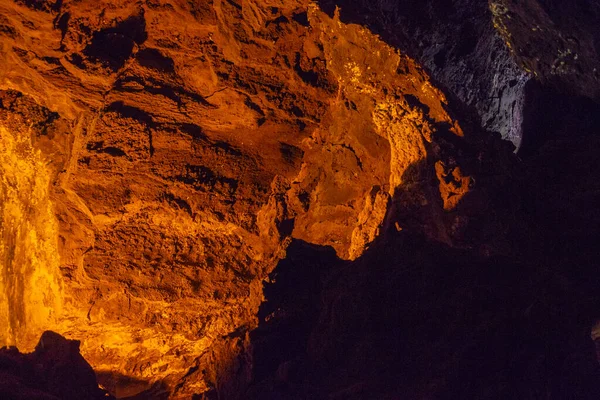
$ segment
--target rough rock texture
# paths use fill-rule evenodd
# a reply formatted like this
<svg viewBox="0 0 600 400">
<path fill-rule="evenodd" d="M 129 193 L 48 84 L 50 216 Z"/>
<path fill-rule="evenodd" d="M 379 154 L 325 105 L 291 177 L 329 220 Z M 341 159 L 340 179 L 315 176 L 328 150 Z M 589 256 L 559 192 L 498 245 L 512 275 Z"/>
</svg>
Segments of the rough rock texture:
<svg viewBox="0 0 600 400">
<path fill-rule="evenodd" d="M 588 330 L 599 309 L 594 267 L 598 256 L 589 237 L 597 237 L 595 157 L 597 110 L 595 5 L 588 6 L 585 23 L 575 29 L 575 21 L 586 10 L 531 0 L 520 2 L 426 1 L 366 2 L 285 0 L 199 1 L 8 0 L 0 3 L 0 139 L 3 259 L 0 290 L 1 341 L 28 350 L 42 331 L 49 328 L 82 342 L 81 352 L 94 368 L 102 385 L 119 398 L 497 398 L 597 398 L 599 379 Z M 572 30 L 581 47 L 571 69 L 546 61 L 549 48 L 563 48 Z M 530 30 L 552 33 L 534 36 L 539 43 L 525 50 Z"/>
<path fill-rule="evenodd" d="M 4 138 L 32 143 L 25 154 L 16 152 L 18 160 L 41 155 L 49 161 L 42 171 L 52 177 L 48 196 L 57 218 L 55 251 L 60 255 L 60 274 L 44 263 L 28 260 L 34 271 L 44 271 L 63 282 L 58 296 L 64 311 L 49 321 L 37 324 L 10 323 L 6 342 L 26 348 L 33 343 L 19 339 L 46 326 L 82 341 L 82 352 L 97 370 L 103 384 L 121 397 L 162 385 L 178 397 L 237 389 L 220 388 L 219 378 L 237 371 L 239 386 L 249 379 L 250 366 L 235 360 L 248 346 L 247 332 L 257 324 L 256 314 L 262 299 L 262 280 L 272 271 L 291 237 L 334 249 L 341 259 L 357 259 L 380 232 L 392 197 L 400 217 L 387 222 L 419 231 L 434 240 L 466 247 L 483 245 L 491 239 L 469 231 L 471 216 L 484 213 L 485 205 L 461 214 L 459 203 L 475 184 L 470 174 L 493 164 L 482 143 L 509 154 L 510 147 L 493 138 L 466 139 L 445 98 L 415 61 L 397 52 L 363 27 L 345 24 L 305 2 L 149 2 L 4 2 L 0 7 L 3 23 L 2 121 Z M 27 314 L 26 301 L 8 296 L 8 315 Z M 33 291 L 35 281 L 27 270 L 21 275 L 26 290 Z M 121 376 L 148 382 L 131 386 Z M 484 189 L 473 193 L 474 200 L 487 195 Z M 33 206 L 24 198 L 22 208 Z M 7 188 L 16 185 L 7 178 Z"/>
<path fill-rule="evenodd" d="M 561 2 L 549 0 L 532 0 L 522 1 L 503 0 L 497 1 L 490 1 L 490 8 L 494 16 L 494 23 L 509 45 L 517 60 L 525 70 L 531 71 L 539 80 L 564 92 L 595 98 L 599 98 L 600 70 L 598 66 L 600 59 L 600 31 L 597 24 L 600 14 L 600 4 L 595 1 L 578 1 L 572 0 Z"/>
<path fill-rule="evenodd" d="M 493 14 L 485 1 L 457 0 L 429 0 L 416 3 L 410 0 L 388 1 L 360 1 L 318 0 L 321 7 L 330 12 L 339 6 L 342 21 L 361 24 L 378 34 L 387 42 L 414 57 L 427 69 L 447 95 L 460 101 L 466 107 L 475 110 L 470 117 L 476 119 L 476 123 L 487 130 L 501 133 L 502 137 L 513 142 L 518 149 L 522 136 L 522 111 L 524 103 L 524 89 L 531 73 L 520 68 L 511 55 L 504 38 L 494 27 Z"/>
<path fill-rule="evenodd" d="M 461 398 L 494 399 L 596 399 L 600 390 L 600 374 L 591 338 L 597 341 L 597 321 L 600 304 L 598 273 L 598 198 L 597 141 L 599 106 L 592 65 L 596 64 L 596 49 L 592 38 L 598 34 L 598 17 L 593 2 L 502 2 L 507 6 L 499 16 L 497 1 L 489 4 L 496 26 L 520 64 L 536 78 L 525 86 L 523 97 L 523 145 L 519 152 L 521 162 L 494 183 L 496 204 L 486 199 L 491 211 L 501 216 L 496 229 L 504 231 L 509 239 L 504 252 L 489 257 L 485 251 L 459 250 L 438 245 L 408 229 L 385 231 L 362 257 L 349 264 L 305 249 L 302 254 L 311 265 L 326 263 L 329 267 L 314 281 L 322 283 L 322 297 L 317 301 L 289 302 L 293 289 L 283 284 L 269 289 L 277 313 L 262 320 L 258 333 L 276 335 L 287 322 L 302 319 L 316 326 L 304 336 L 304 347 L 291 342 L 281 347 L 300 350 L 270 363 L 278 365 L 270 376 L 255 384 L 249 392 L 253 398 L 337 398 L 350 399 L 383 398 L 452 399 Z M 569 32 L 577 32 L 581 46 L 576 64 L 582 64 L 559 74 L 551 61 L 527 66 L 527 61 L 549 59 Z M 366 26 L 378 26 L 382 18 L 346 2 L 333 2 L 349 10 L 346 19 Z M 399 35 L 381 30 L 383 38 L 394 43 Z M 376 2 L 376 6 L 398 7 L 403 2 Z M 537 36 L 533 45 L 528 32 L 546 32 Z M 430 14 L 431 6 L 426 4 L 422 14 Z M 442 15 L 429 29 L 447 19 Z M 444 82 L 444 74 L 434 76 Z M 307 289 L 300 287 L 299 296 Z"/>
</svg>

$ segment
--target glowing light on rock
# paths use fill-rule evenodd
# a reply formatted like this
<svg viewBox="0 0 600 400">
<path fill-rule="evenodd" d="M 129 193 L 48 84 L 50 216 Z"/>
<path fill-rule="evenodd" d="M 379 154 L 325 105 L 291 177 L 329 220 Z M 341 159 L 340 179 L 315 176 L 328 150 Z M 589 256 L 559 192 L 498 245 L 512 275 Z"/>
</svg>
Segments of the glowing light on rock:
<svg viewBox="0 0 600 400">
<path fill-rule="evenodd" d="M 34 149 L 29 135 L 11 132 L 0 126 L 0 345 L 14 345 L 25 351 L 32 350 L 42 332 L 52 327 L 61 311 L 62 305 L 62 287 L 58 277 L 57 226 L 49 194 L 50 177 L 46 164 L 39 151 Z"/>
</svg>

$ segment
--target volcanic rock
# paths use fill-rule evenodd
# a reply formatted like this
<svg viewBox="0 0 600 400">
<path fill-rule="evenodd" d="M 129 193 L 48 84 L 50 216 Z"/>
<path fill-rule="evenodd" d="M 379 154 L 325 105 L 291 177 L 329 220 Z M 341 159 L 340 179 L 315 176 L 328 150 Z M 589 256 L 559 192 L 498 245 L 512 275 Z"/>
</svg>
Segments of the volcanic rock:
<svg viewBox="0 0 600 400">
<path fill-rule="evenodd" d="M 598 233 L 596 151 L 598 146 L 597 7 L 586 2 L 515 1 L 405 1 L 211 0 L 196 2 L 177 0 L 13 0 L 0 3 L 0 161 L 0 212 L 2 247 L 0 318 L 3 343 L 29 352 L 44 329 L 81 341 L 81 353 L 94 369 L 101 385 L 118 398 L 540 398 L 594 398 L 599 378 L 589 331 L 598 309 L 595 239 Z M 42 384 L 8 373 L 22 385 L 63 397 L 64 375 L 53 366 Z M 72 344 L 47 333 L 42 339 L 82 362 Z M 34 357 L 59 357 L 43 343 Z M 83 368 L 87 388 L 93 386 L 91 370 Z"/>
</svg>

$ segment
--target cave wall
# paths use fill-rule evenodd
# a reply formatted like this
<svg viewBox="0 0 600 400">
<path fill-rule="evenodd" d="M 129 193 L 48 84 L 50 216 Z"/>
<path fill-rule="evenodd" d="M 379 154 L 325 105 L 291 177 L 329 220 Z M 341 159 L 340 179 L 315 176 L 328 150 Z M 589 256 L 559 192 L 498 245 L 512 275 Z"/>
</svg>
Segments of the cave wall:
<svg viewBox="0 0 600 400">
<path fill-rule="evenodd" d="M 481 241 L 466 229 L 469 219 L 453 211 L 475 183 L 470 176 L 492 159 L 477 139 L 467 139 L 448 100 L 419 65 L 359 25 L 345 23 L 306 2 L 255 1 L 190 3 L 184 2 L 15 2 L 2 3 L 2 114 L 3 136 L 31 140 L 33 152 L 47 161 L 38 168 L 52 178 L 47 190 L 56 218 L 55 244 L 60 260 L 54 276 L 61 281 L 61 311 L 42 324 L 12 323 L 6 343 L 32 349 L 35 335 L 48 327 L 82 342 L 82 353 L 98 373 L 101 383 L 121 397 L 165 385 L 177 397 L 231 390 L 220 386 L 220 377 L 235 373 L 240 387 L 248 380 L 251 366 L 237 359 L 248 351 L 248 332 L 256 326 L 258 307 L 263 299 L 262 282 L 275 267 L 291 238 L 333 248 L 340 259 L 357 259 L 387 225 L 411 228 L 448 245 L 468 246 Z M 392 198 L 400 198 L 399 218 L 384 220 Z M 27 314 L 26 299 L 8 307 L 8 314 Z M 503 154 L 511 152 L 498 138 L 485 139 Z M 460 156 L 480 152 L 480 161 L 463 165 Z M 29 289 L 35 286 L 32 273 L 24 271 L 22 280 Z M 128 385 L 127 377 L 142 382 Z M 424 205 L 427 211 L 412 215 Z M 29 157 L 17 151 L 13 157 Z M 479 138 L 477 130 L 467 134 Z"/>
<path fill-rule="evenodd" d="M 503 138 L 510 141 L 519 149 L 522 137 L 522 111 L 524 103 L 524 89 L 532 73 L 520 67 L 512 56 L 506 40 L 494 25 L 493 13 L 486 2 L 461 1 L 453 0 L 412 2 L 408 1 L 354 1 L 320 0 L 319 4 L 325 10 L 331 12 L 338 6 L 342 20 L 366 26 L 384 40 L 415 58 L 424 66 L 447 96 L 455 98 L 466 108 L 470 108 L 469 118 L 473 118 L 476 124 L 487 130 L 500 133 Z"/>
<path fill-rule="evenodd" d="M 256 399 L 273 393 L 284 398 L 363 398 L 593 399 L 598 397 L 600 380 L 593 340 L 597 341 L 598 297 L 597 200 L 598 108 L 595 37 L 598 33 L 598 15 L 595 2 L 526 1 L 522 2 L 490 2 L 486 18 L 475 25 L 493 23 L 497 43 L 505 43 L 504 57 L 515 57 L 511 64 L 530 80 L 520 88 L 522 143 L 512 169 L 496 170 L 488 186 L 497 189 L 485 201 L 491 208 L 474 218 L 479 222 L 492 214 L 499 216 L 492 232 L 504 231 L 506 240 L 493 239 L 494 244 L 505 243 L 501 250 L 489 253 L 486 247 L 455 249 L 434 242 L 410 229 L 388 229 L 360 258 L 349 264 L 304 251 L 312 266 L 327 263 L 331 267 L 316 281 L 322 284 L 320 301 L 289 303 L 280 294 L 295 290 L 282 284 L 280 293 L 269 287 L 274 304 L 281 304 L 281 311 L 262 320 L 259 328 L 274 335 L 288 324 L 303 318 L 315 327 L 304 337 L 304 349 L 281 359 L 271 376 L 255 384 L 250 392 Z M 399 43 L 425 65 L 442 87 L 448 88 L 448 75 L 470 59 L 468 55 L 456 61 L 450 56 L 442 72 L 430 60 L 437 43 L 415 40 L 402 31 L 411 29 L 410 16 L 415 16 L 412 29 L 423 30 L 425 38 L 435 38 L 440 25 L 456 46 L 461 44 L 455 33 L 464 25 L 448 26 L 446 21 L 466 2 L 422 2 L 422 7 L 398 2 L 355 2 L 331 1 L 322 3 L 331 10 L 340 5 L 343 20 L 370 27 L 389 43 Z M 483 72 L 473 81 L 484 86 L 496 66 L 482 63 Z M 465 102 L 464 93 L 476 93 L 468 80 L 458 92 L 447 94 Z M 467 19 L 466 30 L 473 26 L 467 17 L 480 7 L 472 3 L 472 9 L 458 14 Z M 397 216 L 399 197 L 392 200 L 391 214 Z M 427 19 L 438 6 L 443 9 L 434 19 Z M 475 207 L 467 194 L 460 203 Z M 499 49 L 490 46 L 484 54 L 491 54 Z M 476 103 L 485 104 L 484 98 L 476 96 Z M 476 47 L 487 39 L 479 35 Z M 473 176 L 480 183 L 481 171 Z M 421 24 L 421 17 L 432 24 Z"/>
<path fill-rule="evenodd" d="M 2 288 L 7 300 L 14 281 L 31 292 L 38 271 L 50 271 L 48 281 L 57 283 L 55 311 L 32 323 L 28 297 L 3 303 L 0 317 L 13 315 L 3 342 L 31 350 L 44 328 L 81 341 L 81 352 L 94 368 L 101 384 L 117 397 L 178 398 L 383 398 L 409 394 L 415 398 L 534 398 L 546 389 L 557 399 L 571 392 L 592 399 L 597 372 L 586 334 L 596 311 L 593 240 L 595 185 L 594 160 L 597 102 L 595 5 L 558 5 L 551 2 L 391 1 L 368 2 L 281 0 L 203 1 L 14 1 L 0 3 L 1 62 L 0 93 L 1 157 L 27 163 L 49 178 L 40 195 L 55 217 L 50 233 L 32 228 L 46 258 L 29 256 L 20 239 L 9 243 L 29 266 L 11 280 L 12 264 L 4 258 Z M 16 209 L 2 206 L 4 239 L 8 220 L 24 221 L 37 203 L 24 196 Z M 3 199 L 18 186 L 3 162 Z"/>
</svg>

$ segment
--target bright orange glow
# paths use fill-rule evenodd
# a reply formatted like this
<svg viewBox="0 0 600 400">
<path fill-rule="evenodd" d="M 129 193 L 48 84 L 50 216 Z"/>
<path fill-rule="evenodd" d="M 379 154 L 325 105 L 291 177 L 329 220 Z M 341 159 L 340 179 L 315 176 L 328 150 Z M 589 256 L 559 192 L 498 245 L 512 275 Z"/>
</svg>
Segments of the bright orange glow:
<svg viewBox="0 0 600 400">
<path fill-rule="evenodd" d="M 41 154 L 32 147 L 29 135 L 9 132 L 5 127 L 0 127 L 0 235 L 2 243 L 0 251 L 0 345 L 16 345 L 23 351 L 32 350 L 43 331 L 52 328 L 62 308 L 62 289 L 58 273 L 59 259 L 57 248 L 57 224 L 49 196 L 49 174 Z"/>
</svg>

